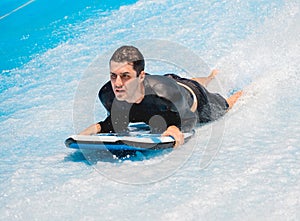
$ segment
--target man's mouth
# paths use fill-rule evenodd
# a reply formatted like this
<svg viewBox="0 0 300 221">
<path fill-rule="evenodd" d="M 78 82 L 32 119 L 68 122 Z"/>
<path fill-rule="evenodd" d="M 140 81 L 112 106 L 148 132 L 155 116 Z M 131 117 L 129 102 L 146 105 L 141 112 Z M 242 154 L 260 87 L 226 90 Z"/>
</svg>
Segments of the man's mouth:
<svg viewBox="0 0 300 221">
<path fill-rule="evenodd" d="M 122 89 L 115 89 L 115 92 L 118 93 L 124 93 L 126 91 Z"/>
</svg>

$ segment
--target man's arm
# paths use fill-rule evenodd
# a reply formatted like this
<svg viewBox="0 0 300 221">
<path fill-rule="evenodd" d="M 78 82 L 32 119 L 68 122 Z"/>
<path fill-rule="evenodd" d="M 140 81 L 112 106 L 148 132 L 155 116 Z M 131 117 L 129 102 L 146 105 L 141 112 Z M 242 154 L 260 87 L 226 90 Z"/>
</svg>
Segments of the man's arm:
<svg viewBox="0 0 300 221">
<path fill-rule="evenodd" d="M 195 126 L 197 121 L 197 114 L 191 111 L 188 102 L 190 95 L 185 89 L 177 84 L 175 80 L 162 76 L 154 76 L 148 80 L 149 84 L 158 96 L 167 100 L 171 103 L 168 110 L 174 113 L 178 113 L 177 117 L 162 116 L 169 122 L 168 126 L 174 125 L 184 132 L 192 130 Z"/>
<path fill-rule="evenodd" d="M 155 77 L 150 78 L 148 82 L 158 96 L 164 98 L 170 102 L 170 108 L 167 116 L 163 116 L 166 121 L 168 126 L 166 130 L 163 132 L 163 136 L 172 136 L 175 140 L 175 148 L 184 143 L 184 136 L 182 132 L 189 131 L 193 129 L 196 123 L 197 119 L 196 114 L 190 110 L 189 105 L 187 99 L 188 95 L 183 92 L 185 92 L 183 88 L 179 86 L 176 82 L 170 79 L 163 77 L 159 76 Z M 175 116 L 170 117 L 170 112 L 178 114 Z"/>
<path fill-rule="evenodd" d="M 91 135 L 96 134 L 102 132 L 106 132 L 111 131 L 110 126 L 111 128 L 111 123 L 110 116 L 108 116 L 104 121 L 96 123 L 91 125 L 87 128 L 79 133 L 79 135 Z M 114 98 L 114 95 L 111 87 L 111 83 L 109 82 L 107 82 L 99 91 L 98 96 L 100 101 L 108 112 L 109 113 L 111 108 L 112 102 Z"/>
</svg>

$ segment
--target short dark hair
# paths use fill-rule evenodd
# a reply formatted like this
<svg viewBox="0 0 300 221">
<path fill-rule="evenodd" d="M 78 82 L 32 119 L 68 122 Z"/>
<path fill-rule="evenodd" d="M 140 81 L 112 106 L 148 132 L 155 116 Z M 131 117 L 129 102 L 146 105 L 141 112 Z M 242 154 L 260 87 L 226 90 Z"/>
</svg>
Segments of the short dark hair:
<svg viewBox="0 0 300 221">
<path fill-rule="evenodd" d="M 142 54 L 136 47 L 132 46 L 126 46 L 126 45 L 117 49 L 113 54 L 110 60 L 110 62 L 112 61 L 121 63 L 124 62 L 132 63 L 133 64 L 133 68 L 136 72 L 138 77 L 143 70 L 144 72 L 145 63 L 144 58 Z"/>
</svg>

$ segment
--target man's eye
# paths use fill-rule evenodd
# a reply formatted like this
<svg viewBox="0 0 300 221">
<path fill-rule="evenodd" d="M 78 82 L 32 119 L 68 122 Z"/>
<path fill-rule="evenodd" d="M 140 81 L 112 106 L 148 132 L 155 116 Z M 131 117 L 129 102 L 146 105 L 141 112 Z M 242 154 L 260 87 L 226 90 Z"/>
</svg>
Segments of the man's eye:
<svg viewBox="0 0 300 221">
<path fill-rule="evenodd" d="M 110 75 L 111 79 L 116 79 L 117 77 L 117 75 L 116 74 L 112 74 Z"/>
<path fill-rule="evenodd" d="M 129 79 L 130 77 L 131 76 L 127 74 L 123 74 L 125 75 L 122 75 L 122 79 Z"/>
</svg>

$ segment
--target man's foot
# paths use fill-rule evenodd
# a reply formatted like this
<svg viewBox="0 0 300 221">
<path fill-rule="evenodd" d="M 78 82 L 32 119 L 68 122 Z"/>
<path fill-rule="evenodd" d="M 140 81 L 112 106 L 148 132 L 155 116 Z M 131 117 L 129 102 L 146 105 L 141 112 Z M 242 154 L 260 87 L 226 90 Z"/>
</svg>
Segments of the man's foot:
<svg viewBox="0 0 300 221">
<path fill-rule="evenodd" d="M 238 99 L 243 93 L 242 89 L 241 91 L 239 91 L 235 93 L 226 100 L 229 105 L 228 111 L 230 109 L 231 109 Z"/>
<path fill-rule="evenodd" d="M 205 77 L 192 78 L 192 80 L 196 81 L 197 82 L 203 86 L 206 87 L 215 77 L 219 72 L 217 69 L 216 69 L 212 70 L 212 71 L 209 76 Z"/>
<path fill-rule="evenodd" d="M 216 69 L 212 70 L 211 74 L 207 77 L 211 79 L 211 80 L 215 78 L 215 76 L 220 72 Z"/>
</svg>

